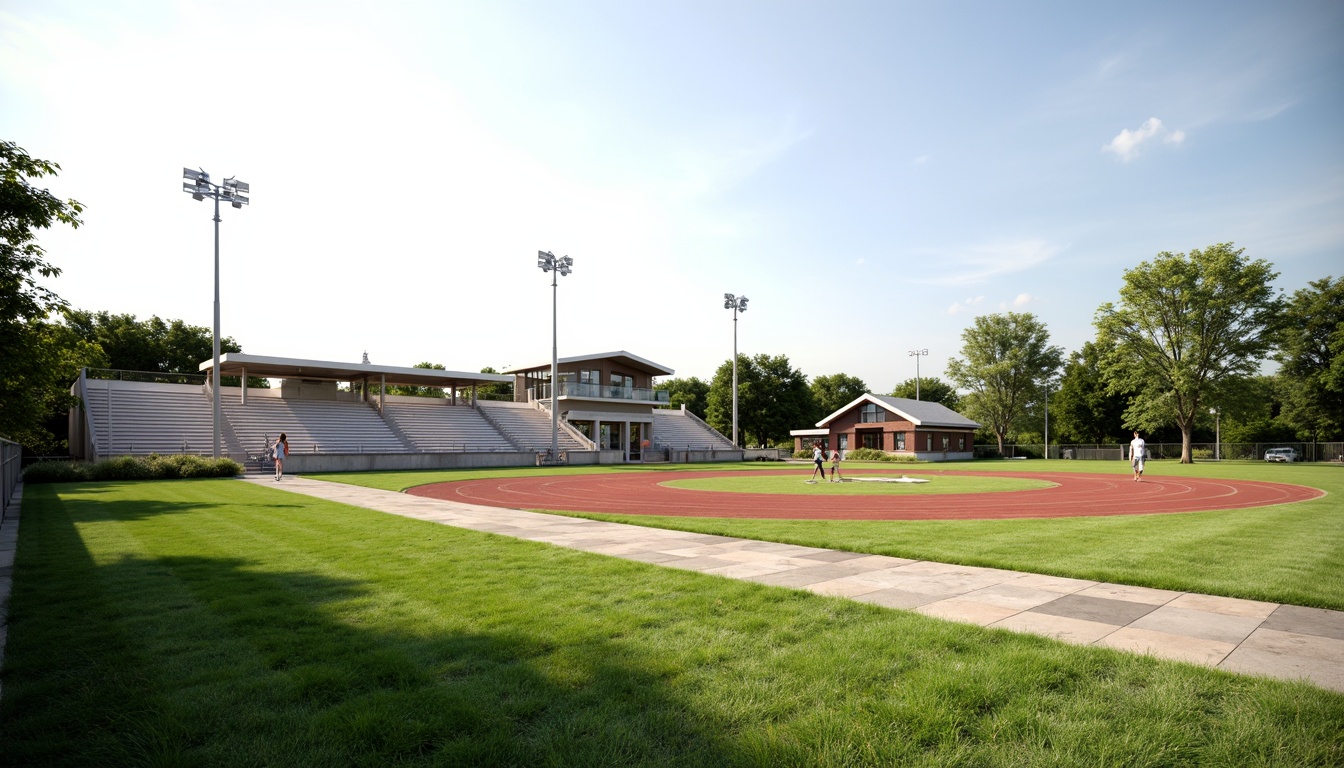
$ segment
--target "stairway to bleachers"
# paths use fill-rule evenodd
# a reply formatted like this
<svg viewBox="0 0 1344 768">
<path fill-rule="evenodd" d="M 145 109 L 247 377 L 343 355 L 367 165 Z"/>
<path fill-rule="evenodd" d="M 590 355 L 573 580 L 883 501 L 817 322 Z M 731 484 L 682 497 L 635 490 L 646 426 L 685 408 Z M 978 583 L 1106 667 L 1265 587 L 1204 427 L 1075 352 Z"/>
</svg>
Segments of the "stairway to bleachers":
<svg viewBox="0 0 1344 768">
<path fill-rule="evenodd" d="M 697 419 L 678 410 L 668 409 L 654 409 L 653 414 L 653 440 L 656 447 L 696 450 L 734 450 L 733 443 Z"/>
<path fill-rule="evenodd" d="M 487 419 L 524 451 L 544 451 L 550 448 L 552 439 L 551 418 L 548 412 L 536 409 L 531 404 L 505 401 L 479 401 L 478 406 Z M 563 451 L 589 450 L 561 428 L 558 437 L 558 448 Z"/>
<path fill-rule="evenodd" d="M 373 408 L 361 402 L 350 402 L 286 399 L 266 393 L 249 391 L 247 405 L 242 405 L 240 396 L 223 389 L 222 408 L 237 438 L 249 454 L 263 453 L 268 438 L 273 441 L 282 432 L 286 433 L 292 453 L 410 453 L 414 449 L 401 439 Z"/>
<path fill-rule="evenodd" d="M 209 456 L 213 451 L 212 402 L 199 385 L 188 385 L 100 380 L 89 380 L 85 394 L 85 407 L 91 420 L 96 449 L 100 456 L 190 453 Z M 229 450 L 227 433 L 220 437 L 225 451 Z"/>
<path fill-rule="evenodd" d="M 424 452 L 446 452 L 455 451 L 478 452 L 515 451 L 519 449 L 478 411 L 467 405 L 448 405 L 445 400 L 436 398 L 406 398 L 384 403 L 383 416 L 414 444 L 416 450 Z"/>
</svg>

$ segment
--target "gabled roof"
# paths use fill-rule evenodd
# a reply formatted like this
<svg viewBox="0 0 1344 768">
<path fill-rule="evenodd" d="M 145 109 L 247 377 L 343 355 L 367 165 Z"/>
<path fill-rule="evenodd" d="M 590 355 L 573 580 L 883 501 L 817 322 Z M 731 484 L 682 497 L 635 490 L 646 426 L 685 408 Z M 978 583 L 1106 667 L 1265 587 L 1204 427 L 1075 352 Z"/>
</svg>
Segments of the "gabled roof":
<svg viewBox="0 0 1344 768">
<path fill-rule="evenodd" d="M 939 403 L 880 395 L 864 394 L 834 412 L 817 423 L 816 427 L 826 427 L 832 421 L 860 404 L 871 403 L 897 415 L 919 427 L 945 427 L 977 429 L 982 426 Z"/>
<path fill-rule="evenodd" d="M 666 376 L 674 374 L 674 370 L 623 350 L 619 351 L 559 358 L 557 362 L 561 364 L 577 363 L 608 359 L 625 367 L 655 376 Z M 549 370 L 552 362 L 548 360 L 543 363 L 535 365 L 510 367 L 502 372 L 506 374 L 518 374 L 534 371 Z"/>
</svg>

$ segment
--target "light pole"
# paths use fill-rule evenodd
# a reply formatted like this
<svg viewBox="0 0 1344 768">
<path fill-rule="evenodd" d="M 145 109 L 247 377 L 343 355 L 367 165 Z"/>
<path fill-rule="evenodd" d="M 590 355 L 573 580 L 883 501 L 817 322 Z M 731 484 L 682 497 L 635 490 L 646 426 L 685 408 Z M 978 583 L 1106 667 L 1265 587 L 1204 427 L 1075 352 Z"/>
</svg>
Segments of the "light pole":
<svg viewBox="0 0 1344 768">
<path fill-rule="evenodd" d="M 222 185 L 213 184 L 207 171 L 183 168 L 183 190 L 199 201 L 210 196 L 214 201 L 214 280 L 212 393 L 213 405 L 213 459 L 219 459 L 221 451 L 220 427 L 221 423 L 220 324 L 219 226 L 221 219 L 219 213 L 220 200 L 230 203 L 236 210 L 249 203 L 250 186 L 232 177 L 226 178 Z"/>
<path fill-rule="evenodd" d="M 1216 408 L 1210 408 L 1210 414 L 1215 416 L 1215 426 L 1216 430 L 1215 435 L 1215 461 L 1220 461 L 1220 445 L 1221 441 L 1220 436 L 1220 411 Z"/>
<path fill-rule="evenodd" d="M 724 293 L 724 308 L 733 310 L 733 351 L 732 364 L 733 368 L 732 389 L 732 442 L 736 448 L 738 444 L 738 389 L 737 366 L 737 314 L 747 311 L 748 298 L 744 296 L 735 296 L 730 293 Z"/>
<path fill-rule="evenodd" d="M 928 355 L 928 349 L 921 349 L 919 350 L 912 350 L 908 352 L 908 356 L 914 356 L 916 360 L 917 372 L 917 386 L 916 401 L 920 400 L 920 386 L 919 363 L 920 357 Z"/>
<path fill-rule="evenodd" d="M 1050 458 L 1049 453 L 1049 422 L 1048 399 L 1049 387 L 1051 383 L 1048 379 L 1044 384 L 1044 459 L 1047 460 Z"/>
<path fill-rule="evenodd" d="M 558 462 L 558 397 L 559 393 L 558 370 L 557 321 L 556 309 L 558 297 L 557 290 L 558 276 L 571 274 L 573 259 L 567 256 L 557 258 L 550 252 L 539 251 L 537 265 L 541 269 L 552 274 L 553 302 L 553 347 L 552 352 L 550 404 L 552 427 L 552 437 L 549 460 L 553 463 Z"/>
</svg>

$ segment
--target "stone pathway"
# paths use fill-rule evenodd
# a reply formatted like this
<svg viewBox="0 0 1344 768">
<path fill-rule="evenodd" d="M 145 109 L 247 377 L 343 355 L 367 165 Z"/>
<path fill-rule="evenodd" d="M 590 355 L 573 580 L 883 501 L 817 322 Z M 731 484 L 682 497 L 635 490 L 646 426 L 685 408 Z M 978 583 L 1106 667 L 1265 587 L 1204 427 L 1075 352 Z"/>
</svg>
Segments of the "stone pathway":
<svg viewBox="0 0 1344 768">
<path fill-rule="evenodd" d="M 292 492 L 417 519 L 688 570 L 843 597 L 887 607 L 912 610 L 939 618 L 1047 636 L 1069 643 L 1102 646 L 1280 679 L 1305 679 L 1327 689 L 1344 692 L 1344 612 L 984 568 L 946 564 L 627 525 L 453 502 L 292 476 L 279 483 L 262 475 L 243 480 Z M 13 532 L 0 532 L 0 598 L 8 593 L 7 548 L 12 559 Z"/>
</svg>

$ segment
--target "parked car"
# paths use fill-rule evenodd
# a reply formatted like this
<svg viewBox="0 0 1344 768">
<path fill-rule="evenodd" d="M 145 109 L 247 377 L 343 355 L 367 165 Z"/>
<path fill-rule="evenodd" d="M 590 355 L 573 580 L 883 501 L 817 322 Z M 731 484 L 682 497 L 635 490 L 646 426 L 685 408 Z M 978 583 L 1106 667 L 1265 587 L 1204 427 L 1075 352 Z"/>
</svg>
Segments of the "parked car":
<svg viewBox="0 0 1344 768">
<path fill-rule="evenodd" d="M 1268 462 L 1295 462 L 1301 460 L 1295 448 L 1286 447 L 1267 449 L 1264 455 L 1264 460 Z"/>
</svg>

